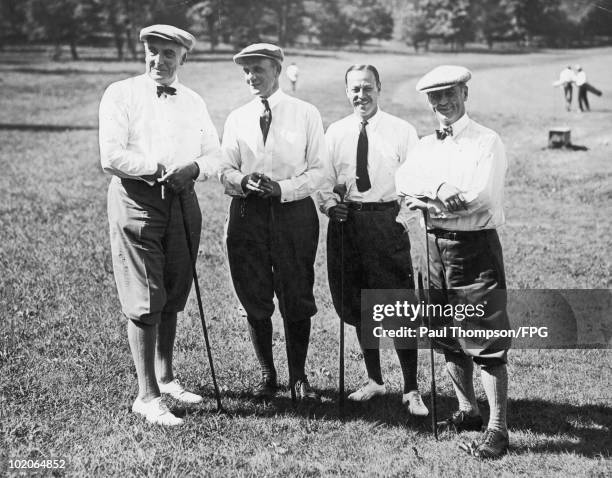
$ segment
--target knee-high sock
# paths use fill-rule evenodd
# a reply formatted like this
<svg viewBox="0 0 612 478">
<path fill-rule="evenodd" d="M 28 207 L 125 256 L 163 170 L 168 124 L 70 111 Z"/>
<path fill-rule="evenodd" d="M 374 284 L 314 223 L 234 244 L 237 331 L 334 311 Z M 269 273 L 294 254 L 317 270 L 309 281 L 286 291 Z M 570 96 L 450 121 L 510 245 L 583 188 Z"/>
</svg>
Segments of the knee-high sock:
<svg viewBox="0 0 612 478">
<path fill-rule="evenodd" d="M 490 415 L 488 424 L 488 428 L 506 431 L 507 429 L 506 418 L 508 381 L 507 366 L 504 364 L 493 367 L 481 366 L 481 380 L 486 394 L 490 409 Z"/>
<path fill-rule="evenodd" d="M 381 386 L 383 382 L 380 361 L 380 354 L 379 349 L 366 349 L 362 342 L 361 329 L 358 324 L 355 328 L 364 359 L 366 369 L 368 377 Z"/>
<path fill-rule="evenodd" d="M 307 356 L 311 326 L 311 318 L 310 318 L 289 323 L 287 329 L 290 336 L 285 339 L 290 341 L 290 348 L 292 355 L 292 369 L 294 381 L 302 380 L 306 379 L 305 366 Z"/>
<path fill-rule="evenodd" d="M 254 348 L 255 353 L 259 362 L 261 368 L 262 376 L 276 375 L 273 358 L 273 354 L 272 337 L 273 331 L 271 318 L 267 318 L 262 320 L 258 320 L 248 315 L 247 319 L 249 326 L 249 332 Z"/>
<path fill-rule="evenodd" d="M 418 390 L 417 377 L 417 372 L 418 350 L 414 349 L 398 349 L 396 351 L 400 364 L 403 376 L 404 384 L 403 394 L 404 394 L 414 390 Z"/>
<path fill-rule="evenodd" d="M 449 353 L 445 353 L 446 367 L 453 384 L 459 403 L 459 410 L 466 411 L 472 415 L 479 414 L 479 411 L 475 396 L 473 384 L 473 363 L 472 358 L 462 354 Z"/>
<path fill-rule="evenodd" d="M 155 363 L 156 376 L 159 383 L 166 383 L 174 380 L 173 367 L 173 349 L 175 340 L 177 323 L 177 313 L 167 313 L 162 315 L 161 321 L 157 329 Z"/>
<path fill-rule="evenodd" d="M 146 401 L 148 401 L 160 396 L 155 373 L 155 349 L 157 329 L 158 325 L 152 325 L 128 320 L 127 330 L 128 332 L 128 339 L 131 351 L 137 374 L 139 390 L 138 397 Z"/>
</svg>

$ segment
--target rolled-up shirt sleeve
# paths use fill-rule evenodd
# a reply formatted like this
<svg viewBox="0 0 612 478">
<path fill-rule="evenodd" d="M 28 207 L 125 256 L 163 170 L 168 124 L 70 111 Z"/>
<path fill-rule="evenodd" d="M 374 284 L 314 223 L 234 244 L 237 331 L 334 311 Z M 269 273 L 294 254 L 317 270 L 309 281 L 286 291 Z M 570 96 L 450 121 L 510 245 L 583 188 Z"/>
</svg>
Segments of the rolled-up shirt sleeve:
<svg viewBox="0 0 612 478">
<path fill-rule="evenodd" d="M 234 124 L 234 115 L 230 114 L 225 123 L 223 133 L 221 161 L 218 176 L 225 189 L 225 193 L 231 196 L 245 196 L 241 183 L 242 179 L 245 175 L 241 170 L 241 163 L 242 165 L 240 150 L 236 127 Z"/>
<path fill-rule="evenodd" d="M 338 198 L 333 192 L 334 186 L 339 183 L 338 172 L 334 164 L 333 159 L 335 156 L 334 128 L 332 124 L 328 129 L 325 135 L 325 139 L 328 152 L 327 160 L 328 164 L 327 174 L 323 181 L 321 186 L 317 194 L 317 198 L 320 210 L 325 214 L 327 214 L 330 208 L 338 204 Z"/>
<path fill-rule="evenodd" d="M 148 157 L 141 153 L 128 149 L 129 134 L 128 102 L 123 91 L 117 83 L 108 87 L 101 100 L 99 111 L 99 138 L 101 161 L 101 165 L 104 171 L 122 177 L 135 177 L 155 174 L 157 170 L 157 161 L 152 157 Z"/>
<path fill-rule="evenodd" d="M 306 119 L 306 128 L 307 142 L 305 154 L 305 160 L 306 166 L 304 171 L 294 177 L 288 179 L 280 180 L 279 183 L 281 190 L 281 202 L 294 201 L 308 197 L 321 187 L 328 173 L 327 163 L 328 153 L 320 114 L 316 108 L 310 107 Z"/>
</svg>

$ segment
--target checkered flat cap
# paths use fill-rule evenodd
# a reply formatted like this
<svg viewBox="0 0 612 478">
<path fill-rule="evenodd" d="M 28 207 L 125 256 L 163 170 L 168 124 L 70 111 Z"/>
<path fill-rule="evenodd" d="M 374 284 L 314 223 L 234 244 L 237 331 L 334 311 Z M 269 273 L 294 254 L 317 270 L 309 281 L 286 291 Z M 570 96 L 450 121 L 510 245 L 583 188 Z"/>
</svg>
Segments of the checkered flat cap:
<svg viewBox="0 0 612 478">
<path fill-rule="evenodd" d="M 157 24 L 146 27 L 141 30 L 139 35 L 140 41 L 146 41 L 147 37 L 156 37 L 179 44 L 187 49 L 187 51 L 191 51 L 194 47 L 196 43 L 195 37 L 193 35 L 186 31 L 170 25 L 161 24 Z"/>
<path fill-rule="evenodd" d="M 427 73 L 416 83 L 416 90 L 423 93 L 450 88 L 461 83 L 465 83 L 471 79 L 471 73 L 466 67 L 451 65 L 440 65 Z"/>
<path fill-rule="evenodd" d="M 250 58 L 268 58 L 278 62 L 278 63 L 282 63 L 284 56 L 282 49 L 276 45 L 268 43 L 256 43 L 248 46 L 243 49 L 233 57 L 233 61 L 237 64 L 241 64 L 246 60 Z"/>
</svg>

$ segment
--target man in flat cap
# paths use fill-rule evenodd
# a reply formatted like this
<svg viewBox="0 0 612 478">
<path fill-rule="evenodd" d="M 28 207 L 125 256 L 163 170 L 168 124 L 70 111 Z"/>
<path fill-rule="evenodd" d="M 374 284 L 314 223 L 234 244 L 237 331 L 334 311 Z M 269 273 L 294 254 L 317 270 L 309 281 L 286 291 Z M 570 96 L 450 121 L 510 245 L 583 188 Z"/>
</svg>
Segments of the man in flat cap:
<svg viewBox="0 0 612 478">
<path fill-rule="evenodd" d="M 102 98 L 99 111 L 99 136 L 102 168 L 112 176 L 108 192 L 108 211 L 113 267 L 123 314 L 128 320 L 128 338 L 138 378 L 139 393 L 132 407 L 133 412 L 143 415 L 149 422 L 165 425 L 180 425 L 183 420 L 171 413 L 161 399 L 160 393 L 167 393 L 178 400 L 188 403 L 200 403 L 203 397 L 187 391 L 174 377 L 172 362 L 178 312 L 183 311 L 191 286 L 191 261 L 183 221 L 187 222 L 190 231 L 192 247 L 197 251 L 201 228 L 201 213 L 193 186 L 196 179 L 203 180 L 217 172 L 221 153 L 218 136 L 201 97 L 178 81 L 177 72 L 195 43 L 194 36 L 170 25 L 152 25 L 139 32 L 145 51 L 145 74 L 110 84 Z"/>
<path fill-rule="evenodd" d="M 434 318 L 438 326 L 445 329 L 447 338 L 435 338 L 436 346 L 444 352 L 448 372 L 459 400 L 459 410 L 441 424 L 458 430 L 480 430 L 483 424 L 473 388 L 473 363 L 480 365 L 482 383 L 491 410 L 487 428 L 480 440 L 462 447 L 479 458 L 496 458 L 506 453 L 508 448 L 506 413 L 508 380 L 506 364 L 510 340 L 505 338 L 479 339 L 457 337 L 448 326 L 490 331 L 509 329 L 506 307 L 506 286 L 502 252 L 496 229 L 504 223 L 503 200 L 504 179 L 507 166 L 504 146 L 497 133 L 473 121 L 466 113 L 465 102 L 468 97 L 467 83 L 472 74 L 466 69 L 458 66 L 440 66 L 426 74 L 417 84 L 417 90 L 426 94 L 429 105 L 439 121 L 440 129 L 433 134 L 423 137 L 396 175 L 397 193 L 407 196 L 408 207 L 426 210 L 430 253 L 427 264 L 431 272 L 431 283 L 428 287 L 432 304 L 453 305 L 454 317 L 445 321 L 440 317 Z M 479 312 L 467 317 L 457 315 L 458 310 L 467 310 L 467 305 Z"/>
<path fill-rule="evenodd" d="M 319 234 L 318 215 L 311 195 L 318 190 L 325 175 L 326 152 L 321 116 L 314 106 L 284 93 L 279 87 L 283 51 L 274 44 L 260 43 L 248 46 L 234 56 L 234 62 L 242 67 L 245 79 L 255 99 L 230 113 L 225 124 L 222 145 L 224 155 L 220 175 L 226 194 L 232 197 L 227 226 L 227 248 L 231 275 L 237 295 L 246 312 L 250 336 L 261 367 L 262 379 L 253 392 L 257 398 L 269 399 L 277 393 L 278 383 L 273 358 L 271 317 L 274 309 L 273 298 L 276 293 L 284 325 L 291 384 L 297 398 L 318 400 L 318 395 L 311 389 L 305 371 L 312 317 L 317 311 L 313 294 L 314 264 Z"/>
<path fill-rule="evenodd" d="M 408 234 L 404 226 L 397 221 L 400 206 L 395 188 L 395 173 L 418 141 L 416 130 L 411 124 L 381 110 L 378 104 L 381 86 L 378 70 L 373 65 L 357 64 L 349 67 L 345 74 L 346 95 L 353 109 L 352 114 L 330 125 L 326 133 L 326 138 L 331 166 L 325 183 L 318 194 L 320 209 L 330 217 L 327 238 L 327 256 L 329 284 L 335 309 L 345 322 L 354 326 L 363 354 L 368 380 L 366 384 L 348 396 L 352 401 L 367 401 L 376 396 L 387 394 L 382 376 L 379 350 L 366 345 L 361 325 L 361 289 L 414 289 L 414 282 Z M 419 394 L 417 380 L 418 351 L 416 341 L 410 349 L 403 344 L 396 344 L 396 350 L 404 378 L 403 403 L 411 415 L 426 416 L 428 411 Z"/>
</svg>

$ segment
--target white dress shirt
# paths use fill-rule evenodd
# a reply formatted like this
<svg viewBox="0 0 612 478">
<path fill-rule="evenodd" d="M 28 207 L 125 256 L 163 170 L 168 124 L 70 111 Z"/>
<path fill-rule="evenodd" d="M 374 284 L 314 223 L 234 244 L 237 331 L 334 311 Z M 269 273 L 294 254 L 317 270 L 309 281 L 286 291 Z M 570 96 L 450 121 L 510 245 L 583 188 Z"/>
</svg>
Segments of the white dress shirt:
<svg viewBox="0 0 612 478">
<path fill-rule="evenodd" d="M 466 114 L 453 124 L 453 136 L 448 136 L 443 140 L 438 140 L 434 134 L 422 138 L 403 165 L 398 170 L 396 176 L 397 191 L 401 195 L 433 199 L 436 211 L 429 209 L 430 227 L 458 231 L 467 231 L 496 228 L 504 224 L 503 199 L 504 180 L 507 164 L 504 146 L 497 133 L 473 121 Z M 461 189 L 467 202 L 467 209 L 450 213 L 436 197 L 438 189 L 443 183 L 447 183 Z"/>
<path fill-rule="evenodd" d="M 565 84 L 573 82 L 575 80 L 575 76 L 573 70 L 570 68 L 566 68 L 561 71 L 559 78 L 559 84 Z"/>
<path fill-rule="evenodd" d="M 317 109 L 310 104 L 286 94 L 279 89 L 267 99 L 272 113 L 272 119 L 265 146 L 259 122 L 264 107 L 259 97 L 231 112 L 226 121 L 222 140 L 223 159 L 219 175 L 227 194 L 231 196 L 245 196 L 240 183 L 244 176 L 259 171 L 280 184 L 282 202 L 295 201 L 308 197 L 319 189 L 326 174 L 327 153 L 321 117 Z"/>
<path fill-rule="evenodd" d="M 581 86 L 585 84 L 587 82 L 587 78 L 586 74 L 584 70 L 582 70 L 578 72 L 575 77 L 575 82 L 577 86 Z"/>
<path fill-rule="evenodd" d="M 372 187 L 363 193 L 358 191 L 356 183 L 356 163 L 357 147 L 361 126 L 362 118 L 354 113 L 330 125 L 326 133 L 326 139 L 329 153 L 330 173 L 318 194 L 319 205 L 322 212 L 327 213 L 329 208 L 339 203 L 339 197 L 333 193 L 333 187 L 337 184 L 346 184 L 347 192 L 345 199 L 350 202 L 386 202 L 398 199 L 395 186 L 395 174 L 399 166 L 405 162 L 409 151 L 418 143 L 418 136 L 415 128 L 409 123 L 379 109 L 367 122 L 366 131 L 368 139 L 368 173 Z"/>
<path fill-rule="evenodd" d="M 198 164 L 200 171 L 198 179 L 202 180 L 217 173 L 221 155 L 218 134 L 211 120 L 204 102 L 199 95 L 176 80 L 170 86 L 176 89 L 176 94 L 171 96 L 163 94 L 157 97 L 157 83 L 146 74 L 113 83 L 106 90 L 101 101 L 99 111 L 99 137 L 102 167 L 107 172 L 120 177 L 130 177 L 135 178 L 156 173 L 158 163 L 168 167 L 194 161 Z"/>
</svg>

